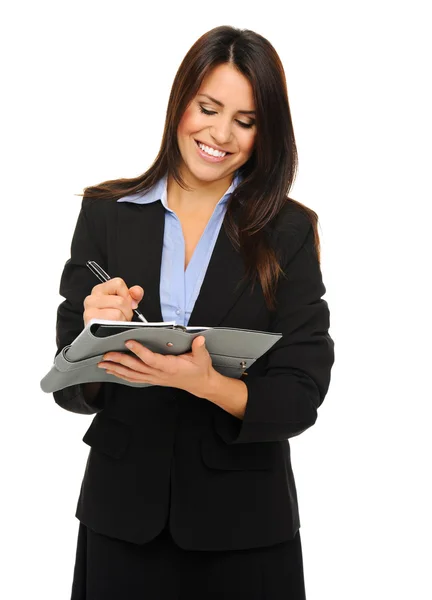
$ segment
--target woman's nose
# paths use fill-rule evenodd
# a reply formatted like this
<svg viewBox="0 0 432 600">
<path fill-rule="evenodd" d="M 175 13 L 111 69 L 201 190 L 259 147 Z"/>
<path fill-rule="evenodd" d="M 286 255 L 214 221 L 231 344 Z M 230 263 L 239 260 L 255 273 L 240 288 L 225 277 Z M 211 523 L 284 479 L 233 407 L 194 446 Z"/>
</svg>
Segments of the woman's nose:
<svg viewBox="0 0 432 600">
<path fill-rule="evenodd" d="M 231 128 L 231 124 L 227 122 L 220 123 L 214 126 L 210 129 L 210 133 L 216 145 L 222 146 L 228 143 L 231 139 L 232 133 Z"/>
</svg>

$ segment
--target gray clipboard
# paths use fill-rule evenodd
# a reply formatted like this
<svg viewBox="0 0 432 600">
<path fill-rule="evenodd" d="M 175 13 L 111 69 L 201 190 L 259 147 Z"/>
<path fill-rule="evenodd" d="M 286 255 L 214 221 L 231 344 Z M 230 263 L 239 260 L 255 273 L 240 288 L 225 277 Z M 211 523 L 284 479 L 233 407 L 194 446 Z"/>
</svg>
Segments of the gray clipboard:
<svg viewBox="0 0 432 600">
<path fill-rule="evenodd" d="M 135 339 L 154 352 L 165 354 L 179 355 L 190 351 L 193 339 L 202 334 L 206 340 L 206 347 L 211 356 L 214 369 L 226 376 L 238 378 L 259 358 L 269 350 L 283 335 L 279 333 L 220 327 L 186 327 L 173 323 L 150 323 L 115 321 L 92 319 L 72 343 L 61 350 L 54 360 L 54 364 L 40 382 L 41 389 L 45 392 L 50 393 L 72 385 L 90 382 L 112 382 L 135 387 L 148 387 L 151 383 L 133 383 L 108 374 L 96 365 L 103 360 L 103 354 L 111 351 L 131 353 L 124 345 L 128 339 Z"/>
</svg>

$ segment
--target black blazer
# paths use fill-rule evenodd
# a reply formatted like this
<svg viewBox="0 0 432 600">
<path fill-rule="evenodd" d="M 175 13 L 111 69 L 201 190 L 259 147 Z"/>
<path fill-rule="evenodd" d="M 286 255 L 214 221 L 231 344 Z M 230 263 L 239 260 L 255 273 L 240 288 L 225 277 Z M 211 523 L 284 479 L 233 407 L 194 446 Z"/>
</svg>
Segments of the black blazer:
<svg viewBox="0 0 432 600">
<path fill-rule="evenodd" d="M 318 409 L 328 390 L 335 345 L 329 334 L 329 309 L 322 297 L 326 291 L 313 243 L 313 228 L 302 210 L 288 203 L 269 230 L 269 239 L 281 259 L 287 278 L 280 278 L 277 292 L 278 308 L 273 314 L 267 310 L 259 281 L 253 289 L 247 281 L 235 289 L 244 272 L 243 262 L 222 227 L 188 325 L 222 326 L 281 332 L 283 336 L 268 353 L 255 362 L 243 379 L 249 391 L 245 417 L 240 420 L 211 402 L 176 388 L 157 386 L 132 388 L 120 383 L 103 383 L 99 396 L 90 404 L 84 400 L 80 384 L 53 393 L 56 403 L 68 411 L 96 415 L 82 440 L 91 447 L 79 496 L 76 517 L 93 531 L 139 544 L 153 539 L 163 528 L 168 518 L 174 540 L 184 549 L 227 550 L 271 545 L 292 538 L 300 526 L 295 483 L 291 466 L 289 438 L 300 434 L 315 423 Z M 58 307 L 56 331 L 57 353 L 83 330 L 83 300 L 98 282 L 84 263 L 91 258 L 103 266 L 111 276 L 121 276 L 129 286 L 140 284 L 146 292 L 139 308 L 149 321 L 162 321 L 159 292 L 165 211 L 160 201 L 145 205 L 83 199 L 71 246 L 71 256 L 64 266 L 59 291 L 65 299 Z"/>
</svg>

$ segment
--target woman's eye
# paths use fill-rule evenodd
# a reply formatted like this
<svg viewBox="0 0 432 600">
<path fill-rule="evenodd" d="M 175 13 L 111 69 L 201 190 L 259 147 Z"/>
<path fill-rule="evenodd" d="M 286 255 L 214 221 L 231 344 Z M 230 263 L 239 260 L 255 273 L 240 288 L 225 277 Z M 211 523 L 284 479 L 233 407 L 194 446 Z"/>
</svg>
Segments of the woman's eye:
<svg viewBox="0 0 432 600">
<path fill-rule="evenodd" d="M 237 123 L 243 128 L 251 128 L 255 123 L 255 121 L 250 122 L 252 123 L 247 123 L 237 120 Z M 213 115 L 217 113 L 214 111 L 209 111 L 205 109 L 200 105 L 199 104 L 200 111 L 204 114 L 209 115 Z"/>
<path fill-rule="evenodd" d="M 213 111 L 208 111 L 205 109 L 200 105 L 200 111 L 205 114 L 208 115 L 212 115 L 217 113 Z"/>
<path fill-rule="evenodd" d="M 250 128 L 255 124 L 254 120 L 252 123 L 246 123 L 239 121 L 236 122 L 242 127 L 245 128 Z"/>
</svg>

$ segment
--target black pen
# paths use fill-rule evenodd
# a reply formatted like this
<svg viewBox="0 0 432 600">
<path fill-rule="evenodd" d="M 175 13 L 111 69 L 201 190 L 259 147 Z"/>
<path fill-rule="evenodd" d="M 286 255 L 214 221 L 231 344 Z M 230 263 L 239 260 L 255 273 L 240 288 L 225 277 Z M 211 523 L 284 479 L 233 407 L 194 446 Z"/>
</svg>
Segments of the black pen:
<svg viewBox="0 0 432 600">
<path fill-rule="evenodd" d="M 94 261 L 86 261 L 86 265 L 101 282 L 105 282 L 111 279 L 111 277 Z M 139 319 L 144 322 L 149 323 L 138 309 L 133 309 L 134 312 Z"/>
</svg>

